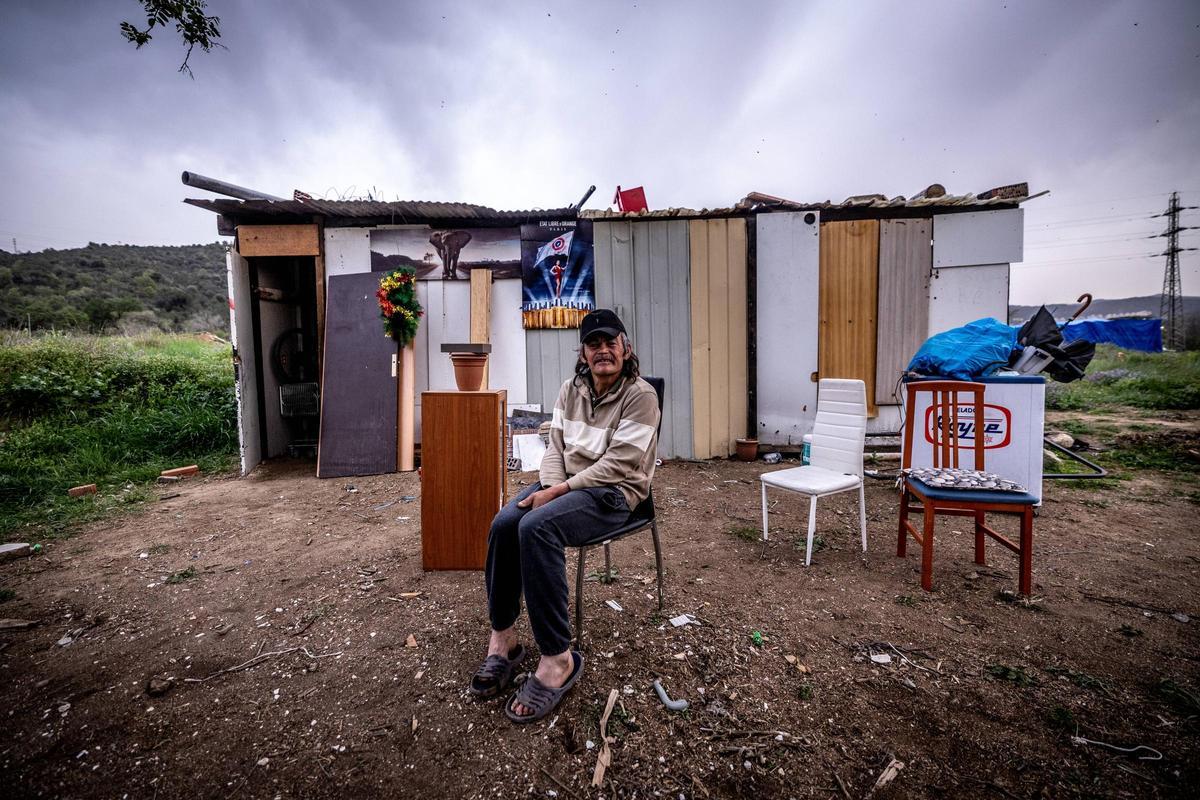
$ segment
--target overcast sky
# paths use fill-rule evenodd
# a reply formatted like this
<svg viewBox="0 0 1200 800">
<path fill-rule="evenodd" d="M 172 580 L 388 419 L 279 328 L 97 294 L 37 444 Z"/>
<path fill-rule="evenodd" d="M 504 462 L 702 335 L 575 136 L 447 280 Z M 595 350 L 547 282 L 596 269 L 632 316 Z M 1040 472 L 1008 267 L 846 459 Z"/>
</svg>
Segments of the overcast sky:
<svg viewBox="0 0 1200 800">
<path fill-rule="evenodd" d="M 799 2 L 441 3 L 209 0 L 209 13 L 220 17 L 223 49 L 191 55 L 194 81 L 176 72 L 185 50 L 170 30 L 138 52 L 120 37 L 118 24 L 142 18 L 135 0 L 5 2 L 5 23 L 0 29 L 0 244 L 34 251 L 100 242 L 179 244 L 216 240 L 215 215 L 180 203 L 187 196 L 212 196 L 179 183 L 185 169 L 283 196 L 299 188 L 316 196 L 467 201 L 506 209 L 562 206 L 576 201 L 591 183 L 599 187 L 588 207 L 605 207 L 616 185 L 645 185 L 650 206 L 720 207 L 754 190 L 810 202 L 872 192 L 909 195 L 936 181 L 958 194 L 1020 181 L 1052 193 L 1026 205 L 1026 260 L 1013 268 L 1012 302 L 1064 302 L 1087 290 L 1103 298 L 1158 293 L 1162 283 L 1164 239 L 1143 238 L 1163 230 L 1169 191 L 1180 190 L 1184 205 L 1200 205 L 1200 2 Z M 1200 294 L 1200 252 L 1183 253 L 1185 294 Z M 1185 224 L 1200 224 L 1199 210 L 1185 213 Z"/>
</svg>

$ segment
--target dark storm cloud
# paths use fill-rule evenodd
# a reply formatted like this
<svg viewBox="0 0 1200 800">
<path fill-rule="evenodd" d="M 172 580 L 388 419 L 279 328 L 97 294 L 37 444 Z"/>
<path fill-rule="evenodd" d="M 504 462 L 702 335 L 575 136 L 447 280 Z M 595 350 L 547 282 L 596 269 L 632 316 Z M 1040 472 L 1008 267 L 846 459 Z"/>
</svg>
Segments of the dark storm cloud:
<svg viewBox="0 0 1200 800">
<path fill-rule="evenodd" d="M 1055 193 L 1028 205 L 1028 262 L 1014 272 L 1014 299 L 1034 299 L 1047 269 L 1070 291 L 1091 280 L 1112 287 L 1110 294 L 1154 289 L 1148 265 L 1137 284 L 1125 263 L 1068 264 L 1096 251 L 1072 247 L 1081 232 L 1066 225 L 1086 214 L 1140 212 L 1172 188 L 1200 190 L 1194 132 L 1200 119 L 1200 5 L 1186 2 L 830 3 L 542 3 L 246 2 L 210 0 L 209 12 L 221 16 L 224 49 L 191 55 L 195 81 L 176 74 L 184 49 L 167 30 L 140 52 L 121 40 L 116 25 L 139 14 L 137 3 L 8 3 L 0 41 L 0 105 L 7 121 L 0 133 L 0 234 L 26 248 L 76 245 L 89 239 L 154 243 L 212 239 L 213 217 L 178 202 L 196 192 L 177 183 L 186 168 L 283 195 L 297 187 L 316 194 L 467 200 L 503 207 L 546 207 L 572 202 L 593 182 L 599 187 L 592 205 L 609 201 L 614 184 L 645 184 L 652 205 L 725 206 L 753 189 L 812 201 L 874 191 L 907 195 L 936 180 L 958 193 L 1023 179 Z M 1112 228 L 1120 247 L 1134 247 L 1135 226 Z"/>
</svg>

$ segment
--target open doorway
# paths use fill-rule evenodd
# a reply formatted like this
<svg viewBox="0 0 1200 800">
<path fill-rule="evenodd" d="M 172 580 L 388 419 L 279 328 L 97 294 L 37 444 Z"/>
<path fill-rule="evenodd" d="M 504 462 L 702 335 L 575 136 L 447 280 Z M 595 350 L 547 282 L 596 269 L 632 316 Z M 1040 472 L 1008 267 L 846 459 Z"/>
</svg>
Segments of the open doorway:
<svg viewBox="0 0 1200 800">
<path fill-rule="evenodd" d="M 320 396 L 315 277 L 315 259 L 309 255 L 248 258 L 254 338 L 255 362 L 261 366 L 256 372 L 258 395 L 258 426 L 262 455 L 267 458 L 283 456 L 315 458 L 318 438 Z"/>
</svg>

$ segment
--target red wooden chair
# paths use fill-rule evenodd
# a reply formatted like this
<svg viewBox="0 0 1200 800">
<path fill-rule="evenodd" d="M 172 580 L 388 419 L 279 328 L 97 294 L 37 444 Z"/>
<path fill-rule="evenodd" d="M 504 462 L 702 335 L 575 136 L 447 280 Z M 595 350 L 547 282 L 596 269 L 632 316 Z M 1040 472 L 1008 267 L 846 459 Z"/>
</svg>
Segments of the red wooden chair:
<svg viewBox="0 0 1200 800">
<path fill-rule="evenodd" d="M 905 557 L 908 535 L 912 536 L 922 548 L 921 586 L 926 591 L 932 590 L 932 576 L 935 517 L 939 515 L 972 517 L 974 521 L 975 545 L 975 564 L 985 564 L 984 549 L 985 537 L 991 537 L 1017 554 L 1020 566 L 1019 588 L 1022 594 L 1030 595 L 1032 586 L 1033 507 L 1038 499 L 1026 492 L 1008 492 L 937 487 L 904 473 L 902 479 L 897 557 Z M 926 436 L 932 442 L 932 467 L 959 468 L 960 450 L 975 449 L 973 470 L 984 470 L 984 384 L 959 381 L 916 381 L 908 383 L 902 469 L 911 467 L 914 436 Z M 986 513 L 1020 516 L 1020 543 L 1016 544 L 988 526 L 985 522 Z M 932 392 L 932 415 L 921 431 L 914 431 L 918 394 Z M 973 433 L 973 446 L 960 443 L 960 435 L 964 432 L 959 420 Z M 908 520 L 909 512 L 923 513 L 924 527 L 920 530 Z M 959 418 L 960 405 L 973 405 L 973 415 L 968 418 Z"/>
</svg>

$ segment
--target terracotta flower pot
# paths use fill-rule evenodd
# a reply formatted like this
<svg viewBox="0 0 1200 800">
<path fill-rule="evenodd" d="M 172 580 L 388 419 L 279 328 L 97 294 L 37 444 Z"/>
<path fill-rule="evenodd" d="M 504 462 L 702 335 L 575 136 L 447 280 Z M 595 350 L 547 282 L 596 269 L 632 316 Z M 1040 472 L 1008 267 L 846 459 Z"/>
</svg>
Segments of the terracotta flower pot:
<svg viewBox="0 0 1200 800">
<path fill-rule="evenodd" d="M 758 440 L 755 438 L 737 438 L 735 445 L 736 458 L 741 461 L 748 462 L 754 461 L 757 457 L 758 445 Z"/>
<path fill-rule="evenodd" d="M 479 391 L 482 387 L 485 369 L 488 358 L 487 353 L 449 353 L 454 367 L 454 372 L 458 390 L 463 391 Z"/>
</svg>

